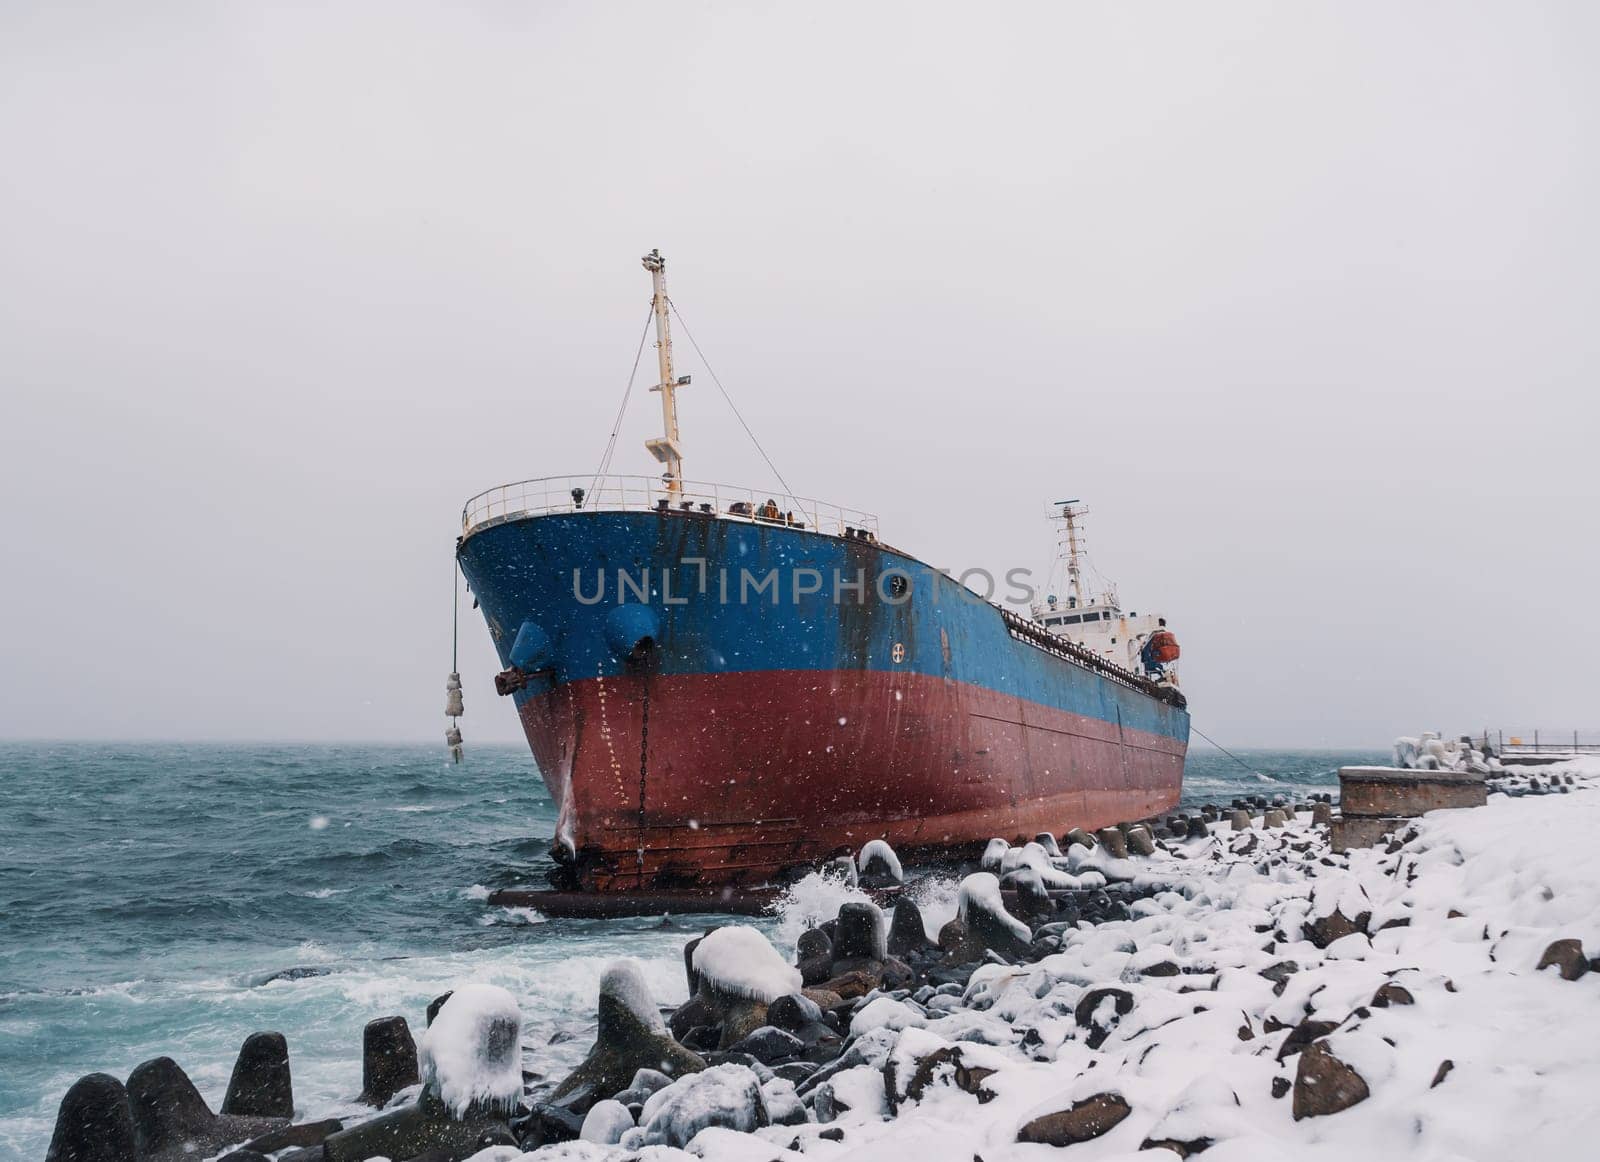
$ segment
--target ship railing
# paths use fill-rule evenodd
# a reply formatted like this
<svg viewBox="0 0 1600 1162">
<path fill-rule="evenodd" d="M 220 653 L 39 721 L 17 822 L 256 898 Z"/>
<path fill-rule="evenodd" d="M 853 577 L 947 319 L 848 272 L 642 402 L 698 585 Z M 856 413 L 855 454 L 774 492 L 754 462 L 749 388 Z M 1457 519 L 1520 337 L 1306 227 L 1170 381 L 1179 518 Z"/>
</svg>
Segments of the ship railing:
<svg viewBox="0 0 1600 1162">
<path fill-rule="evenodd" d="M 549 477 L 504 484 L 468 499 L 462 511 L 462 535 L 468 535 L 484 527 L 532 516 L 577 512 L 612 511 L 657 512 L 807 529 L 830 535 L 877 540 L 878 518 L 866 512 L 812 499 L 789 496 L 778 491 L 686 480 L 678 490 L 669 491 L 660 476 L 590 476 Z"/>
<path fill-rule="evenodd" d="M 1079 644 L 1055 635 L 1032 621 L 997 605 L 1012 637 L 1097 672 L 1112 681 L 1181 707 L 1185 704 L 1175 687 L 1156 682 L 1108 660 Z"/>
</svg>

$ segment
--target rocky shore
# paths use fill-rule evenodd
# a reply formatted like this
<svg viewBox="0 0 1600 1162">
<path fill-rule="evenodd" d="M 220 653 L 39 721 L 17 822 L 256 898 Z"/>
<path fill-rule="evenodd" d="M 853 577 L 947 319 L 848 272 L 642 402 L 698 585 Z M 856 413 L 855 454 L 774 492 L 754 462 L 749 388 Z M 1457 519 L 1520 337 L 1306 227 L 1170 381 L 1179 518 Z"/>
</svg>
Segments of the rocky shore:
<svg viewBox="0 0 1600 1162">
<path fill-rule="evenodd" d="M 741 1162 L 812 1156 L 929 1162 L 1070 1157 L 1379 1158 L 1581 1157 L 1600 1133 L 1599 1056 L 1600 850 L 1600 763 L 1492 777 L 1488 808 L 1431 813 L 1379 848 L 1334 855 L 1328 841 L 1329 804 L 1244 802 L 1101 831 L 992 842 L 980 864 L 944 880 L 910 878 L 883 843 L 797 887 L 788 915 L 808 919 L 779 948 L 755 926 L 726 923 L 685 943 L 686 1003 L 663 1010 L 634 961 L 615 961 L 599 981 L 594 1045 L 574 1071 L 544 1078 L 540 1046 L 525 1044 L 518 997 L 472 981 L 433 1002 L 419 1031 L 398 1015 L 375 1018 L 363 1037 L 363 1097 L 371 1116 L 295 1122 L 289 1044 L 275 1032 L 247 1038 L 219 1112 L 213 1112 L 176 1062 L 160 1057 L 120 1079 L 97 1073 L 78 1080 L 63 1100 L 49 1157 L 57 1162 L 141 1162 L 209 1158 L 306 1162 L 705 1158 Z"/>
</svg>

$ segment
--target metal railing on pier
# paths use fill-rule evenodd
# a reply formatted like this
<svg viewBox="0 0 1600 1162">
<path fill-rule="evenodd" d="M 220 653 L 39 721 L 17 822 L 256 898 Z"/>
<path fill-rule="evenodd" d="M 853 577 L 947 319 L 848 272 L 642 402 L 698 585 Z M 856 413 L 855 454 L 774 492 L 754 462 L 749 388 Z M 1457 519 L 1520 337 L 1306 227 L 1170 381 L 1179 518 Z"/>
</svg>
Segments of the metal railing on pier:
<svg viewBox="0 0 1600 1162">
<path fill-rule="evenodd" d="M 1600 755 L 1600 731 L 1529 729 L 1523 730 L 1485 729 L 1472 740 L 1482 749 L 1486 748 L 1500 755 Z"/>
<path fill-rule="evenodd" d="M 464 536 L 484 527 L 526 517 L 562 513 L 601 511 L 659 512 L 703 516 L 806 529 L 837 536 L 864 534 L 876 541 L 879 521 L 873 514 L 812 499 L 732 485 L 685 480 L 677 491 L 669 491 L 660 477 L 602 475 L 548 477 L 505 484 L 476 495 L 464 504 L 461 531 Z"/>
</svg>

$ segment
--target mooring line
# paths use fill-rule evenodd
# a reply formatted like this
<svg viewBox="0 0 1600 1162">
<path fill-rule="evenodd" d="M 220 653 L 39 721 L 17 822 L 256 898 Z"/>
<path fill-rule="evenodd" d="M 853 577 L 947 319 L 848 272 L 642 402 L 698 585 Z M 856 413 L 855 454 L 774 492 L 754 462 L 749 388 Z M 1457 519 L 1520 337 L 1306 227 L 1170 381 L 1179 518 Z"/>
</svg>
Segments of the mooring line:
<svg viewBox="0 0 1600 1162">
<path fill-rule="evenodd" d="M 1260 774 L 1257 770 L 1249 764 L 1205 734 L 1191 723 L 1191 730 L 1214 747 L 1231 758 L 1253 774 Z"/>
</svg>

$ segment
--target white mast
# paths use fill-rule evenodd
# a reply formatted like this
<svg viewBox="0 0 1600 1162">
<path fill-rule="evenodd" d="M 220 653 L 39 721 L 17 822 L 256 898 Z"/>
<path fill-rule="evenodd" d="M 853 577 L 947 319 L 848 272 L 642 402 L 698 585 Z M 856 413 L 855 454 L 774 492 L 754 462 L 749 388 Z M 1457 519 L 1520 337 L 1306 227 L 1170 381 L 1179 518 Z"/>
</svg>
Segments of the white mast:
<svg viewBox="0 0 1600 1162">
<path fill-rule="evenodd" d="M 682 456 L 679 440 L 679 428 L 675 398 L 675 387 L 690 384 L 690 376 L 673 377 L 670 328 L 668 316 L 669 303 L 664 280 L 665 260 L 654 248 L 642 261 L 644 268 L 652 273 L 653 303 L 660 378 L 658 384 L 649 390 L 661 392 L 663 413 L 664 437 L 646 440 L 646 448 L 667 468 L 663 475 L 669 494 L 682 491 Z"/>
<path fill-rule="evenodd" d="M 1079 503 L 1077 500 L 1058 502 L 1061 509 L 1060 518 L 1065 525 L 1064 537 L 1066 544 L 1066 566 L 1077 608 L 1085 605 L 1081 579 L 1080 554 L 1076 524 L 1077 518 L 1087 514 L 1087 509 L 1073 507 Z"/>
</svg>

